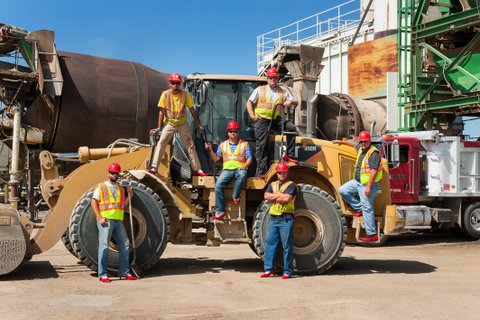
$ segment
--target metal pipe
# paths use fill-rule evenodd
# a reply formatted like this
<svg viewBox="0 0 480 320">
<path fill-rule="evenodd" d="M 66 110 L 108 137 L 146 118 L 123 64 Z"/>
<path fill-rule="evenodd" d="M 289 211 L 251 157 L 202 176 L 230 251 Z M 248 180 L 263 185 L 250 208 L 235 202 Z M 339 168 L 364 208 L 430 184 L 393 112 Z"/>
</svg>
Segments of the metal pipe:
<svg viewBox="0 0 480 320">
<path fill-rule="evenodd" d="M 10 189 L 10 196 L 9 200 L 16 209 L 19 200 L 18 196 L 19 176 L 19 168 L 20 146 L 21 118 L 21 107 L 17 104 L 12 107 L 11 111 L 13 114 L 12 151 L 10 173 L 10 179 L 9 183 Z"/>
<path fill-rule="evenodd" d="M 320 95 L 316 94 L 308 101 L 307 102 L 307 126 L 306 135 L 310 137 L 315 137 L 317 113 L 318 96 Z"/>
</svg>

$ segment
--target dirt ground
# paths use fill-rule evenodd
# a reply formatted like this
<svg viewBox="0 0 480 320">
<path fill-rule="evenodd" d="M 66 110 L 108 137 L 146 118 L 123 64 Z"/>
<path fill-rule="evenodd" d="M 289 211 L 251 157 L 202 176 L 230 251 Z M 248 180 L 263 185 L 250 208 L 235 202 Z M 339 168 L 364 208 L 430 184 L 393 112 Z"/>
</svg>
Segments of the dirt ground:
<svg viewBox="0 0 480 320">
<path fill-rule="evenodd" d="M 0 277 L 0 319 L 65 319 L 158 319 L 388 319 L 480 319 L 480 241 L 468 242 L 462 237 L 450 234 L 409 236 L 389 240 L 382 248 L 366 248 L 358 246 L 348 246 L 335 266 L 325 274 L 284 280 L 277 278 L 261 279 L 262 263 L 247 245 L 225 245 L 218 248 L 170 245 L 158 263 L 139 281 L 116 280 L 109 284 L 100 283 L 90 269 L 82 265 L 66 250 L 61 242 L 48 252 L 37 256 L 15 274 Z"/>
</svg>

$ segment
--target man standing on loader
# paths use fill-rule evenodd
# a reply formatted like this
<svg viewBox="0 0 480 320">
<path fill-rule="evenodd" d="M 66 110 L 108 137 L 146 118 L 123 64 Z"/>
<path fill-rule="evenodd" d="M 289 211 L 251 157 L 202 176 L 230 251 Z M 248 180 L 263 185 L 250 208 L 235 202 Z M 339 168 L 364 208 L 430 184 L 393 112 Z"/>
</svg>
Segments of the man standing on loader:
<svg viewBox="0 0 480 320">
<path fill-rule="evenodd" d="M 269 211 L 270 217 L 265 243 L 264 268 L 264 273 L 259 276 L 265 278 L 276 275 L 275 264 L 275 258 L 278 244 L 281 242 L 283 249 L 283 272 L 282 279 L 286 279 L 291 278 L 293 271 L 293 228 L 294 222 L 295 200 L 297 192 L 296 185 L 294 182 L 288 180 L 288 174 L 289 166 L 284 162 L 277 164 L 277 180 L 269 184 L 264 195 L 264 199 L 270 201 L 271 206 Z"/>
<path fill-rule="evenodd" d="M 161 131 L 160 139 L 157 144 L 152 162 L 147 170 L 151 173 L 157 173 L 159 162 L 163 156 L 167 146 L 177 131 L 186 147 L 194 174 L 201 176 L 208 176 L 201 169 L 201 165 L 192 139 L 192 135 L 188 126 L 186 108 L 189 110 L 198 128 L 203 131 L 204 127 L 200 122 L 194 108 L 194 104 L 191 95 L 180 87 L 182 80 L 181 76 L 177 73 L 172 73 L 169 77 L 170 89 L 163 92 L 160 98 L 158 105 L 160 109 L 159 114 L 157 131 Z"/>
<path fill-rule="evenodd" d="M 222 142 L 218 147 L 216 153 L 213 152 L 211 143 L 206 143 L 205 146 L 214 162 L 216 162 L 223 157 L 223 170 L 216 182 L 215 187 L 215 214 L 212 219 L 221 219 L 226 215 L 224 193 L 225 187 L 235 178 L 235 182 L 233 192 L 233 202 L 237 205 L 240 201 L 240 196 L 241 190 L 245 182 L 247 175 L 247 171 L 252 162 L 252 155 L 248 143 L 243 141 L 238 137 L 240 129 L 239 124 L 233 120 L 227 124 L 228 140 Z"/>
<path fill-rule="evenodd" d="M 367 242 L 378 241 L 378 237 L 376 229 L 374 209 L 373 205 L 376 193 L 379 187 L 379 183 L 382 178 L 381 157 L 377 148 L 371 145 L 371 135 L 366 131 L 361 131 L 358 137 L 359 143 L 348 141 L 334 140 L 332 143 L 349 145 L 357 150 L 357 159 L 355 167 L 354 178 L 344 184 L 339 188 L 339 192 L 345 201 L 357 212 L 352 215 L 358 217 L 363 215 L 366 233 L 366 237 L 359 238 L 362 241 Z"/>
<path fill-rule="evenodd" d="M 117 183 L 121 169 L 120 165 L 114 162 L 109 165 L 108 170 L 108 180 L 99 184 L 95 187 L 91 203 L 92 210 L 96 217 L 97 222 L 99 246 L 98 251 L 98 276 L 100 281 L 106 283 L 111 283 L 110 279 L 107 274 L 107 262 L 109 250 L 109 245 L 112 234 L 115 239 L 118 247 L 119 255 L 119 277 L 129 280 L 135 280 L 138 278 L 131 274 L 129 264 L 129 242 L 123 222 L 124 212 L 124 208 L 130 203 L 132 195 L 132 187 L 128 188 L 128 196 L 126 199 L 124 188 Z"/>
<path fill-rule="evenodd" d="M 297 133 L 295 125 L 288 121 L 281 121 L 284 119 L 280 115 L 283 111 L 283 107 L 289 107 L 297 105 L 291 94 L 285 89 L 278 86 L 279 76 L 277 68 L 270 68 L 267 72 L 267 79 L 268 85 L 261 86 L 255 89 L 250 96 L 246 104 L 249 115 L 254 124 L 254 129 L 256 141 L 257 177 L 264 178 L 267 170 L 268 155 L 267 152 L 268 134 L 271 129 L 282 131 L 282 127 L 286 133 Z M 287 151 L 284 160 L 290 162 L 298 162 L 294 157 L 295 135 L 287 134 Z"/>
</svg>

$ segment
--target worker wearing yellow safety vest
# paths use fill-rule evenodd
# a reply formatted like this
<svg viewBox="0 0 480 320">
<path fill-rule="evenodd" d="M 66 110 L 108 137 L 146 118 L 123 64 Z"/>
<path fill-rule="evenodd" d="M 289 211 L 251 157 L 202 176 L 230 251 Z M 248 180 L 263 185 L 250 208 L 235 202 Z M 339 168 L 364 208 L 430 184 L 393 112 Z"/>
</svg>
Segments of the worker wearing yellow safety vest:
<svg viewBox="0 0 480 320">
<path fill-rule="evenodd" d="M 170 142 L 175 134 L 178 132 L 187 150 L 187 153 L 190 160 L 193 173 L 200 176 L 208 175 L 201 170 L 201 166 L 192 137 L 192 134 L 187 123 L 187 114 L 186 110 L 188 109 L 194 120 L 197 127 L 203 132 L 204 128 L 199 119 L 193 107 L 194 105 L 191 95 L 180 87 L 182 79 L 178 73 L 172 73 L 169 77 L 169 83 L 170 89 L 162 93 L 158 105 L 159 109 L 158 127 L 155 131 L 161 131 L 160 139 L 157 144 L 152 162 L 147 170 L 151 173 L 155 174 L 157 172 L 159 163 L 165 152 L 167 146 Z"/>
<path fill-rule="evenodd" d="M 268 135 L 271 129 L 281 131 L 282 125 L 286 133 L 297 133 L 295 125 L 285 119 L 282 124 L 281 110 L 285 107 L 290 107 L 298 104 L 288 90 L 278 86 L 279 78 L 279 74 L 277 68 L 270 68 L 267 72 L 267 85 L 258 87 L 252 93 L 246 103 L 246 107 L 250 117 L 254 124 L 254 129 L 256 141 L 257 176 L 263 179 L 267 170 L 268 158 L 267 149 Z M 284 156 L 284 160 L 290 162 L 298 162 L 295 158 L 295 135 L 291 134 L 287 134 L 287 151 Z"/>
<path fill-rule="evenodd" d="M 376 193 L 379 187 L 379 183 L 383 176 L 381 164 L 381 157 L 379 151 L 375 147 L 371 145 L 371 136 L 366 130 L 359 133 L 359 143 L 352 141 L 346 141 L 334 140 L 333 142 L 339 144 L 345 144 L 357 148 L 357 158 L 354 175 L 353 179 L 344 184 L 340 187 L 339 192 L 343 198 L 356 212 L 351 215 L 359 217 L 363 215 L 364 222 L 365 226 L 366 236 L 359 239 L 365 242 L 378 241 L 378 237 L 376 229 L 375 217 L 373 204 Z"/>
<path fill-rule="evenodd" d="M 99 247 L 98 250 L 98 276 L 100 281 L 106 283 L 111 282 L 107 272 L 107 264 L 110 240 L 112 236 L 115 238 L 118 248 L 119 254 L 119 276 L 128 280 L 137 280 L 135 276 L 131 275 L 129 263 L 129 242 L 123 222 L 124 212 L 125 206 L 128 206 L 132 196 L 133 189 L 128 187 L 128 197 L 125 197 L 125 193 L 124 188 L 117 183 L 121 169 L 120 165 L 114 162 L 109 165 L 108 170 L 108 180 L 95 186 L 93 196 L 91 202 L 91 208 L 96 217 L 97 223 Z"/>
<path fill-rule="evenodd" d="M 264 199 L 270 202 L 270 211 L 269 209 L 270 218 L 265 243 L 264 268 L 264 272 L 260 277 L 265 278 L 276 275 L 275 264 L 275 258 L 278 246 L 281 241 L 283 249 L 283 272 L 282 279 L 287 279 L 292 277 L 293 271 L 293 229 L 295 205 L 295 200 L 297 192 L 296 184 L 288 180 L 288 176 L 289 166 L 284 162 L 280 162 L 276 168 L 278 180 L 269 184 L 264 195 Z"/>
<path fill-rule="evenodd" d="M 240 201 L 240 194 L 247 176 L 247 171 L 252 162 L 252 155 L 248 143 L 239 139 L 240 127 L 236 121 L 232 120 L 227 124 L 228 140 L 222 142 L 218 147 L 216 153 L 213 152 L 212 147 L 210 143 L 206 143 L 205 147 L 209 153 L 212 160 L 216 162 L 223 157 L 223 169 L 215 184 L 215 215 L 211 218 L 216 219 L 223 219 L 226 215 L 224 190 L 229 183 L 235 178 L 235 182 L 233 192 L 233 203 L 238 204 Z"/>
</svg>

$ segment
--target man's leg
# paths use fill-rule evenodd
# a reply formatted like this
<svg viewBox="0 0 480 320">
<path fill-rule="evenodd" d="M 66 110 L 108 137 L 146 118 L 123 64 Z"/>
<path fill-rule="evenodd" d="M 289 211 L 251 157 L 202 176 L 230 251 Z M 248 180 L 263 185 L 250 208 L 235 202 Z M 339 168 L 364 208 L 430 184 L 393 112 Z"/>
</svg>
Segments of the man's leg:
<svg viewBox="0 0 480 320">
<path fill-rule="evenodd" d="M 256 174 L 265 174 L 267 170 L 268 158 L 267 150 L 268 138 L 270 124 L 270 120 L 260 118 L 255 122 L 254 126 L 256 142 L 256 153 L 257 167 Z"/>
<path fill-rule="evenodd" d="M 339 188 L 339 192 L 346 203 L 356 211 L 359 212 L 363 209 L 362 208 L 361 204 L 357 197 L 359 191 L 357 190 L 363 186 L 357 181 L 353 179 L 344 184 Z"/>
<path fill-rule="evenodd" d="M 293 273 L 293 231 L 294 219 L 280 220 L 281 224 L 280 229 L 280 235 L 282 243 L 283 248 L 284 272 L 283 270 L 284 275 L 291 276 Z"/>
<path fill-rule="evenodd" d="M 371 188 L 369 197 L 366 196 L 364 191 L 365 187 L 362 185 L 358 190 L 359 198 L 360 196 L 361 207 L 364 219 L 365 229 L 367 236 L 372 236 L 376 234 L 375 214 L 374 213 L 374 199 L 379 186 L 379 183 L 374 183 Z"/>
<path fill-rule="evenodd" d="M 217 180 L 215 184 L 215 212 L 225 212 L 225 200 L 224 191 L 225 187 L 229 184 L 234 177 L 235 175 L 235 171 L 233 170 L 223 170 Z"/>
<path fill-rule="evenodd" d="M 188 156 L 190 160 L 192 169 L 194 172 L 201 170 L 201 166 L 200 161 L 198 157 L 194 143 L 193 144 L 192 134 L 187 124 L 183 124 L 183 125 L 177 127 L 177 130 L 187 150 Z"/>
<path fill-rule="evenodd" d="M 280 240 L 280 236 L 279 232 L 278 223 L 280 221 L 271 219 L 269 223 L 265 243 L 264 267 L 264 271 L 267 272 L 275 270 L 275 256 L 277 247 Z"/>
<path fill-rule="evenodd" d="M 160 138 L 155 149 L 154 158 L 153 156 L 152 162 L 150 166 L 155 169 L 158 169 L 160 160 L 161 160 L 160 155 L 162 155 L 162 158 L 168 144 L 169 144 L 173 137 L 176 132 L 176 127 L 173 126 L 169 124 L 167 124 L 163 127 Z"/>
<path fill-rule="evenodd" d="M 98 252 L 98 278 L 107 277 L 107 262 L 109 249 L 109 245 L 110 239 L 112 235 L 111 221 L 107 221 L 108 226 L 102 226 L 97 220 L 98 238 L 98 245 L 99 243 Z"/>
<path fill-rule="evenodd" d="M 113 230 L 113 236 L 115 239 L 118 247 L 119 253 L 119 276 L 123 276 L 130 273 L 129 258 L 129 240 L 124 226 L 122 221 L 116 220 L 112 220 Z"/>
<path fill-rule="evenodd" d="M 240 199 L 240 197 L 241 191 L 243 187 L 247 177 L 247 170 L 241 170 L 239 169 L 234 171 L 235 173 L 235 182 L 233 192 L 233 199 L 236 200 Z"/>
</svg>

